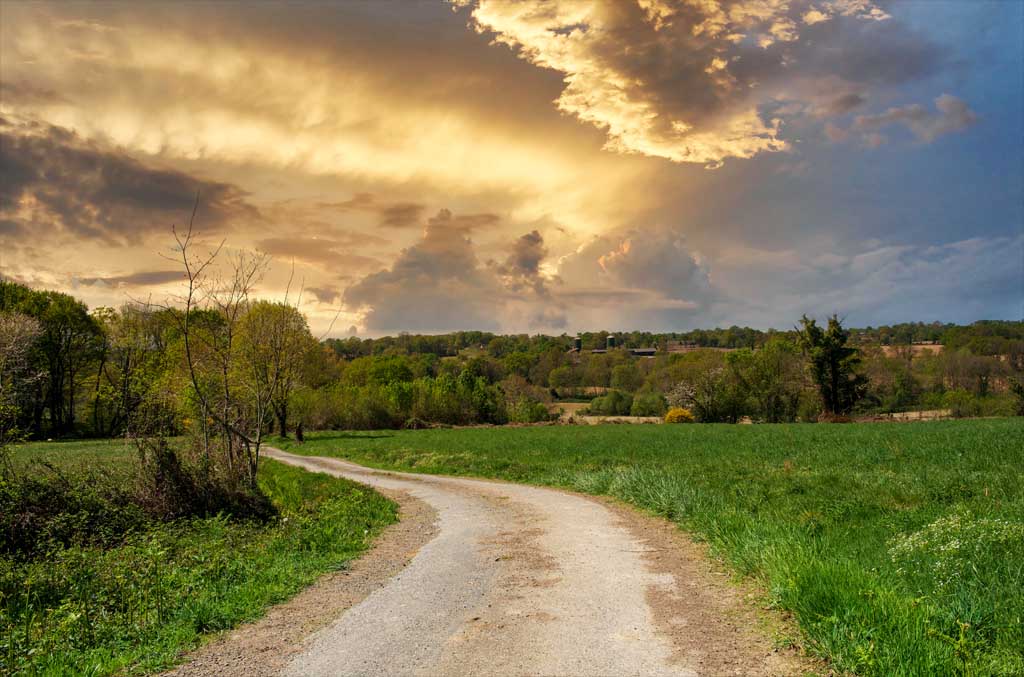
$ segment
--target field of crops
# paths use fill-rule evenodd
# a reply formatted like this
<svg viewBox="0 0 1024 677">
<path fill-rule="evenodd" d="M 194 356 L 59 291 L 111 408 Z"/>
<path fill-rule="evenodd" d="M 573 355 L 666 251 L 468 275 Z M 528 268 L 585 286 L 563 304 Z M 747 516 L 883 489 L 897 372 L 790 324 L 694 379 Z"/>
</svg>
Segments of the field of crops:
<svg viewBox="0 0 1024 677">
<path fill-rule="evenodd" d="M 838 668 L 866 675 L 1021 675 L 1024 667 L 1024 419 L 1006 419 L 893 424 L 739 426 L 718 425 L 485 428 L 318 434 L 302 445 L 280 444 L 300 453 L 346 457 L 368 465 L 422 472 L 475 475 L 565 487 L 587 493 L 611 495 L 673 520 L 710 545 L 738 573 L 760 582 L 771 605 L 795 615 L 808 651 L 827 658 Z"/>
</svg>

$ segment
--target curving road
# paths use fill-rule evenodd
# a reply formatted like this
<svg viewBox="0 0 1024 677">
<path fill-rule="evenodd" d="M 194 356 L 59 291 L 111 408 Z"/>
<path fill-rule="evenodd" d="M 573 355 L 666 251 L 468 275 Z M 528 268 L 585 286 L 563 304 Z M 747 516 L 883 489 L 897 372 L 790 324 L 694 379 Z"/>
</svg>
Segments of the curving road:
<svg viewBox="0 0 1024 677">
<path fill-rule="evenodd" d="M 421 675 L 600 675 L 793 674 L 798 667 L 741 627 L 714 628 L 722 622 L 703 617 L 721 611 L 688 605 L 696 611 L 687 618 L 687 601 L 707 594 L 665 567 L 651 565 L 659 543 L 636 532 L 618 512 L 602 502 L 554 490 L 480 480 L 376 471 L 337 459 L 299 456 L 272 449 L 268 457 L 313 471 L 330 473 L 386 490 L 405 492 L 431 505 L 437 513 L 437 532 L 398 574 L 309 639 L 284 670 L 284 675 Z M 730 646 L 701 648 L 724 633 Z"/>
</svg>

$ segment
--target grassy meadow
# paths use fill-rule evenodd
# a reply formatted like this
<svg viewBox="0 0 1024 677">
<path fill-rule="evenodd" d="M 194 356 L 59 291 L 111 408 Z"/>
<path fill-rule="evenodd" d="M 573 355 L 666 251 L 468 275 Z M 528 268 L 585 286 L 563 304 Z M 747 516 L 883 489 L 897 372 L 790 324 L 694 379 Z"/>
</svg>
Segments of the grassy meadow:
<svg viewBox="0 0 1024 677">
<path fill-rule="evenodd" d="M 261 616 L 268 606 L 285 600 L 327 571 L 339 568 L 363 551 L 380 529 L 397 519 L 396 505 L 375 492 L 355 483 L 264 460 L 260 468 L 259 485 L 280 513 L 270 524 L 216 517 L 159 522 L 133 521 L 114 542 L 53 545 L 47 552 L 31 557 L 0 554 L 0 674 L 77 675 L 133 674 L 156 671 L 170 665 L 207 635 Z M 89 480 L 116 482 L 129 478 L 134 451 L 121 440 L 32 443 L 16 448 L 13 463 L 18 473 L 89 475 Z M 96 497 L 76 495 L 53 522 L 73 522 L 78 532 L 99 536 L 104 527 L 90 525 L 94 513 L 104 509 Z"/>
<path fill-rule="evenodd" d="M 769 604 L 796 617 L 808 651 L 828 659 L 839 669 L 865 675 L 1024 675 L 1024 419 L 931 422 L 911 424 L 789 425 L 566 426 L 446 429 L 313 434 L 301 445 L 282 441 L 277 444 L 297 453 L 343 457 L 371 466 L 421 472 L 492 477 L 612 496 L 673 520 L 710 545 L 738 574 L 755 579 L 766 591 Z"/>
</svg>

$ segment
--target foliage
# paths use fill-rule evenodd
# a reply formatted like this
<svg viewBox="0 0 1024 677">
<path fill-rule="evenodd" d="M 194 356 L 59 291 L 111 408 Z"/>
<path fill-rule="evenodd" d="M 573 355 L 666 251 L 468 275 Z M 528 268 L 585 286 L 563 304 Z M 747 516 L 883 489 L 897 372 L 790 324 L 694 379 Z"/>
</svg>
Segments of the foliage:
<svg viewBox="0 0 1024 677">
<path fill-rule="evenodd" d="M 829 319 L 826 330 L 819 327 L 814 319 L 804 316 L 801 320 L 801 326 L 798 336 L 799 345 L 808 359 L 811 376 L 819 391 L 826 415 L 841 415 L 850 413 L 857 402 L 866 393 L 867 379 L 857 372 L 860 358 L 856 349 L 848 346 L 849 334 L 835 314 Z"/>
<path fill-rule="evenodd" d="M 296 452 L 342 456 L 368 465 L 424 472 L 474 475 L 553 485 L 591 493 L 611 495 L 671 519 L 704 540 L 739 573 L 754 577 L 768 593 L 766 604 L 790 612 L 801 625 L 807 650 L 830 659 L 836 672 L 873 676 L 953 674 L 1012 675 L 1024 673 L 1024 570 L 1020 538 L 1024 523 L 1024 486 L 1019 473 L 1024 464 L 1024 420 L 1015 418 L 911 424 L 706 426 L 606 426 L 404 431 L 385 437 L 312 438 Z"/>
<path fill-rule="evenodd" d="M 630 416 L 651 417 L 660 417 L 665 414 L 667 407 L 666 399 L 660 393 L 652 392 L 642 392 L 634 396 L 630 411 Z"/>
<path fill-rule="evenodd" d="M 544 403 L 533 400 L 527 397 L 522 397 L 510 405 L 508 411 L 508 421 L 514 423 L 533 423 L 547 421 L 551 419 L 550 415 L 547 408 Z"/>
<path fill-rule="evenodd" d="M 695 421 L 693 414 L 687 409 L 679 407 L 671 407 L 665 415 L 664 419 L 666 424 L 687 423 L 691 423 Z"/>
<path fill-rule="evenodd" d="M 260 615 L 269 605 L 282 601 L 326 571 L 336 569 L 363 550 L 377 531 L 397 518 L 394 504 L 372 491 L 350 482 L 266 461 L 260 466 L 260 487 L 283 517 L 266 523 L 232 520 L 223 516 L 142 523 L 120 536 L 102 540 L 80 538 L 53 545 L 45 558 L 0 557 L 0 673 L 103 674 L 158 671 L 180 659 L 181 652 L 196 645 L 202 634 L 226 629 Z M 79 533 L 84 536 L 92 526 L 80 523 Z M 122 451 L 117 464 L 131 461 Z M 68 478 L 85 491 L 84 481 Z M 66 523 L 76 523 L 72 513 Z"/>
<path fill-rule="evenodd" d="M 681 378 L 666 395 L 669 406 L 685 408 L 691 411 L 697 421 L 705 423 L 722 422 L 734 423 L 744 414 L 746 394 L 734 370 L 727 368 L 724 357 L 718 353 L 699 354 L 692 353 L 678 366 L 686 368 L 679 370 Z"/>
<path fill-rule="evenodd" d="M 796 421 L 799 411 L 800 397 L 803 390 L 802 364 L 796 348 L 792 343 L 776 336 L 756 352 L 744 349 L 727 355 L 726 361 L 737 381 L 740 392 L 747 392 L 750 402 L 749 412 L 757 420 L 770 423 L 791 422 Z"/>
<path fill-rule="evenodd" d="M 1015 399 L 1015 414 L 1018 416 L 1024 416 L 1024 383 L 1019 379 L 1010 379 L 1010 385 L 1011 391 Z"/>
<path fill-rule="evenodd" d="M 606 395 L 593 399 L 589 407 L 589 412 L 592 415 L 603 416 L 626 416 L 630 415 L 633 404 L 633 396 L 617 390 L 612 390 Z"/>
</svg>

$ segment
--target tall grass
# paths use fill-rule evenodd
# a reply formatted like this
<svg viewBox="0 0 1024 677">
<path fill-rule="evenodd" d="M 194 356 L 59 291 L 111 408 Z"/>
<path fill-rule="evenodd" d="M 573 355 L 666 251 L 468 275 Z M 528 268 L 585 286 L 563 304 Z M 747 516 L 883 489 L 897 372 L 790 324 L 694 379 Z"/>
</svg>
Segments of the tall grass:
<svg viewBox="0 0 1024 677">
<path fill-rule="evenodd" d="M 561 427 L 403 431 L 392 433 L 325 433 L 292 450 L 303 453 L 341 456 L 374 466 L 426 472 L 485 476 L 564 487 L 584 492 L 614 496 L 675 521 L 712 545 L 713 551 L 739 573 L 759 580 L 774 606 L 791 611 L 802 628 L 809 651 L 831 660 L 837 668 L 865 675 L 1022 675 L 1024 666 L 1024 419 L 903 424 L 730 426 L 724 425 Z"/>
<path fill-rule="evenodd" d="M 59 547 L 39 559 L 0 558 L 0 672 L 48 675 L 134 673 L 150 671 L 171 665 L 183 650 L 194 646 L 202 636 L 257 617 L 270 605 L 284 600 L 328 570 L 339 568 L 365 548 L 379 530 L 396 519 L 396 505 L 361 485 L 265 460 L 258 480 L 282 516 L 269 525 L 217 517 L 151 524 L 130 533 L 118 547 Z M 38 450 L 51 461 L 62 461 L 48 449 Z M 32 454 L 32 447 L 18 451 L 23 457 Z M 75 468 L 75 459 L 62 459 Z"/>
</svg>

